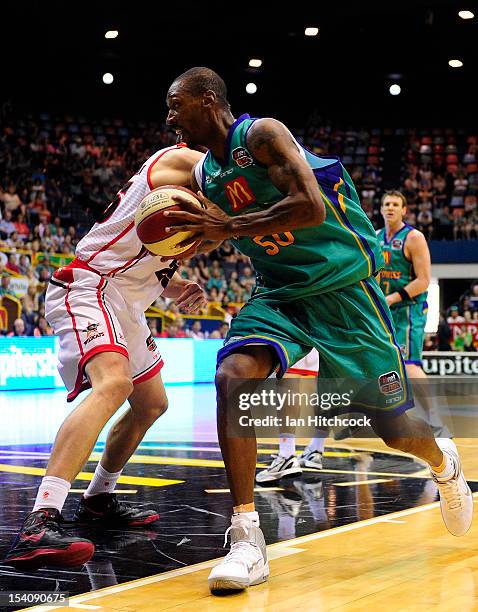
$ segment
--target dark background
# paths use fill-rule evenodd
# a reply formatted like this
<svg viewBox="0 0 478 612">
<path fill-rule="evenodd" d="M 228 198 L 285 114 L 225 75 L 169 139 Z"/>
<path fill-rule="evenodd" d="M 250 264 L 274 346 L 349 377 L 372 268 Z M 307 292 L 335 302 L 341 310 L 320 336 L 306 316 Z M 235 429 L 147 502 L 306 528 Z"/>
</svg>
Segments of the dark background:
<svg viewBox="0 0 478 612">
<path fill-rule="evenodd" d="M 467 126 L 476 124 L 475 79 L 476 74 L 478 13 L 476 7 L 447 0 L 314 2 L 298 0 L 286 3 L 268 0 L 252 2 L 127 2 L 104 0 L 73 2 L 6 1 L 1 3 L 1 71 L 0 102 L 10 100 L 19 112 L 74 112 L 112 117 L 163 118 L 166 112 L 164 98 L 172 78 L 193 65 L 206 65 L 216 70 L 226 79 L 234 114 L 274 115 L 295 127 L 303 126 L 312 113 L 343 126 Z M 387 93 L 393 74 L 401 75 L 402 94 L 394 98 Z M 475 9 L 476 19 L 466 22 L 457 16 L 459 9 Z M 250 56 L 264 59 L 263 68 L 258 71 L 247 68 Z M 307 38 L 302 32 L 307 25 L 320 27 L 319 37 Z M 260 89 L 253 97 L 245 93 L 245 84 L 253 79 Z M 113 72 L 115 84 L 106 87 L 101 80 L 103 72 Z M 462 69 L 450 69 L 448 59 L 457 57 L 465 63 Z M 104 39 L 106 29 L 119 29 L 118 39 Z"/>
</svg>

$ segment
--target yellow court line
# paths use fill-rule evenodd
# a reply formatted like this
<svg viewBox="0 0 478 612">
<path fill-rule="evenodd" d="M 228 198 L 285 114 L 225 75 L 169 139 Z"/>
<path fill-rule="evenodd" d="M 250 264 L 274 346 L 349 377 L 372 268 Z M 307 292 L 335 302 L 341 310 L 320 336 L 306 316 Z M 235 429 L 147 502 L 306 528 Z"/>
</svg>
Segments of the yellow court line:
<svg viewBox="0 0 478 612">
<path fill-rule="evenodd" d="M 134 455 L 128 460 L 132 463 L 144 464 L 206 467 L 224 468 L 224 462 L 217 460 L 206 460 L 179 458 L 156 457 L 147 455 Z M 301 468 L 305 472 L 312 472 L 318 474 L 350 474 L 354 475 L 361 474 L 371 476 L 401 478 L 423 478 L 430 479 L 430 475 L 427 468 L 411 474 L 385 472 L 350 470 L 327 469 Z M 176 480 L 153 478 L 130 476 L 122 475 L 118 482 L 122 484 L 150 486 L 167 486 L 184 482 L 184 480 Z M 14 465 L 0 464 L 0 472 L 7 472 L 41 476 L 45 475 L 45 468 L 40 468 Z M 78 480 L 91 480 L 94 473 L 86 472 L 81 472 L 77 477 Z M 93 461 L 98 461 L 101 457 L 101 453 L 93 453 L 89 459 Z M 261 463 L 257 463 L 256 468 L 266 468 L 267 464 Z"/>
<path fill-rule="evenodd" d="M 323 453 L 323 457 L 330 457 L 347 458 L 356 456 L 364 454 L 360 452 L 334 451 L 326 451 Z M 258 449 L 257 452 L 259 454 L 274 454 L 278 453 L 278 448 L 274 449 Z M 299 456 L 303 453 L 301 450 L 296 451 L 296 455 Z"/>
<path fill-rule="evenodd" d="M 186 447 L 184 446 L 178 447 L 158 446 L 139 446 L 138 451 L 157 450 L 170 451 L 175 452 L 179 451 L 194 452 L 210 452 L 219 453 L 221 452 L 219 447 Z M 326 450 L 323 454 L 324 457 L 339 457 L 344 458 L 351 457 L 362 454 L 360 451 L 342 451 Z M 257 453 L 263 455 L 278 453 L 278 448 L 265 448 L 267 449 L 258 448 Z M 298 450 L 295 454 L 300 455 L 302 451 Z M 98 453 L 92 453 L 96 456 L 101 454 L 99 451 Z M 302 447 L 307 445 L 298 445 Z"/>
<path fill-rule="evenodd" d="M 71 608 L 77 604 L 98 599 L 110 595 L 173 579 L 177 577 L 194 573 L 213 567 L 222 559 L 222 557 L 182 568 L 135 580 L 74 596 L 69 599 L 69 604 Z M 279 548 L 285 548 L 297 551 L 295 547 L 310 541 L 332 537 L 342 533 L 356 530 L 384 522 L 384 519 L 394 519 L 434 509 L 439 508 L 440 502 L 431 503 L 360 521 L 308 535 L 302 536 L 267 546 L 267 551 Z M 50 606 L 36 606 L 21 610 L 18 612 L 59 612 L 62 608 Z M 478 492 L 473 494 L 474 498 L 478 497 Z"/>
<path fill-rule="evenodd" d="M 357 481 L 341 482 L 331 483 L 335 486 L 345 487 L 352 486 L 357 486 L 373 484 L 379 483 L 390 482 L 394 479 L 382 479 L 378 478 L 380 479 L 374 479 Z"/>
<path fill-rule="evenodd" d="M 118 480 L 119 484 L 137 485 L 159 487 L 183 483 L 183 480 L 176 480 L 153 478 L 131 476 L 121 475 Z M 5 472 L 39 476 L 44 476 L 47 470 L 43 468 L 38 468 L 19 465 L 14 465 L 0 464 L 0 472 Z M 75 480 L 80 480 L 91 481 L 94 474 L 93 472 L 80 472 Z"/>
<path fill-rule="evenodd" d="M 114 493 L 119 494 L 137 494 L 138 490 L 136 489 L 115 489 Z M 70 488 L 69 493 L 79 493 L 83 494 L 87 489 L 78 489 L 74 488 L 76 489 L 71 489 Z"/>
<path fill-rule="evenodd" d="M 160 465 L 194 466 L 197 467 L 218 467 L 225 468 L 224 461 L 217 460 L 178 458 L 162 457 L 146 455 L 133 455 L 128 462 L 134 463 Z M 301 468 L 305 472 L 341 474 L 359 474 L 399 478 L 430 478 L 429 471 L 426 469 L 410 474 L 368 471 L 351 470 L 327 469 Z M 89 459 L 93 461 L 98 461 L 101 457 L 101 453 L 93 453 Z M 256 468 L 265 468 L 268 464 L 261 463 L 257 463 Z"/>
<path fill-rule="evenodd" d="M 224 461 L 219 460 L 184 458 L 180 457 L 170 457 L 136 454 L 129 459 L 129 463 L 161 465 L 193 466 L 200 467 L 224 467 Z M 100 461 L 102 454 L 96 452 L 91 454 L 90 459 L 92 461 Z"/>
<path fill-rule="evenodd" d="M 254 488 L 254 492 L 258 492 L 279 491 L 283 491 L 284 489 L 280 487 L 256 487 L 258 488 Z M 230 493 L 230 489 L 226 488 L 227 489 L 207 489 L 206 488 L 205 493 L 211 494 L 218 493 Z"/>
<path fill-rule="evenodd" d="M 376 476 L 385 476 L 395 478 L 414 478 L 427 479 L 431 478 L 428 468 L 420 471 L 408 474 L 402 473 L 380 472 L 370 471 L 348 470 L 324 469 L 302 468 L 303 471 L 318 473 L 346 474 Z"/>
</svg>

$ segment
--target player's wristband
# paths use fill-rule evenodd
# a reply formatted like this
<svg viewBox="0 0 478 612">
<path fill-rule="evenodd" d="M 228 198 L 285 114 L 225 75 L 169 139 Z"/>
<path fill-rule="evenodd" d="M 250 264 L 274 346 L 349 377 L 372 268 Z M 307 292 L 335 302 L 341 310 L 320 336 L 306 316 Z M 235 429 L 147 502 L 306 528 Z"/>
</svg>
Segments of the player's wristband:
<svg viewBox="0 0 478 612">
<path fill-rule="evenodd" d="M 405 288 L 400 288 L 398 291 L 398 292 L 402 299 L 402 301 L 409 300 L 411 300 L 411 298 Z"/>
</svg>

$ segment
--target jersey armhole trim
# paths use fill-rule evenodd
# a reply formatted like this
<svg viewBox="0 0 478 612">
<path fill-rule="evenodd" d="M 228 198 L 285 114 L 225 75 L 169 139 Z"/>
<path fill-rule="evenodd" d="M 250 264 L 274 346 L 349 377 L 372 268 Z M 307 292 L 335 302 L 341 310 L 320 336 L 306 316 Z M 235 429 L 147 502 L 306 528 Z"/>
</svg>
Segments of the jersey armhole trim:
<svg viewBox="0 0 478 612">
<path fill-rule="evenodd" d="M 404 258 L 407 262 L 411 264 L 413 270 L 413 261 L 406 256 L 405 251 L 405 247 L 406 241 L 411 231 L 417 228 L 413 228 L 413 227 L 406 224 L 406 227 L 412 228 L 405 235 L 403 240 L 402 247 L 402 253 Z"/>
<path fill-rule="evenodd" d="M 150 189 L 151 190 L 155 189 L 151 181 L 151 174 L 152 170 L 156 163 L 161 157 L 170 151 L 175 150 L 186 147 L 188 146 L 184 143 L 179 143 L 161 151 L 155 159 L 151 163 L 148 168 L 147 173 L 147 182 Z"/>
</svg>

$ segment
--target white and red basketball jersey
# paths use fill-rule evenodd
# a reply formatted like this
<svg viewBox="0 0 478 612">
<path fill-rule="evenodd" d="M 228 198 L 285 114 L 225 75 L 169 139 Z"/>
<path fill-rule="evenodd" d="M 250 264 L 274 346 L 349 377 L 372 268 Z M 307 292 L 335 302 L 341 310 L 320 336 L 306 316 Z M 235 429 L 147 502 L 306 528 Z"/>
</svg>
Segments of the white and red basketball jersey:
<svg viewBox="0 0 478 612">
<path fill-rule="evenodd" d="M 100 274 L 109 278 L 121 288 L 121 292 L 130 304 L 136 306 L 139 312 L 147 308 L 158 296 L 158 280 L 155 273 L 163 269 L 169 280 L 177 266 L 174 260 L 168 265 L 145 249 L 136 233 L 134 220 L 136 211 L 141 201 L 153 188 L 150 178 L 151 171 L 155 162 L 170 151 L 187 145 L 179 144 L 158 151 L 147 160 L 136 174 L 124 185 L 96 223 L 80 241 L 76 248 L 76 256 L 81 262 Z"/>
</svg>

